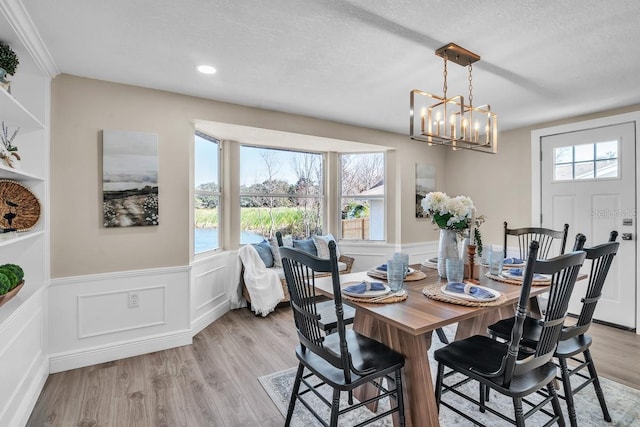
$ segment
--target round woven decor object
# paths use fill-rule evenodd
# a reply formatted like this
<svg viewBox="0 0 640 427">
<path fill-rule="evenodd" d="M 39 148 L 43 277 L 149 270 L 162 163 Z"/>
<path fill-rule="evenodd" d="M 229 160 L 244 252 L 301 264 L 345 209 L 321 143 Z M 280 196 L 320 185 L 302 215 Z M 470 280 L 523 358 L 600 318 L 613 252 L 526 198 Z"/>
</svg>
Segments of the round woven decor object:
<svg viewBox="0 0 640 427">
<path fill-rule="evenodd" d="M 497 281 L 515 285 L 519 285 L 521 286 L 523 282 L 519 280 L 509 279 L 499 275 L 493 275 L 489 272 L 487 272 L 486 277 Z M 536 280 L 532 281 L 532 286 L 549 286 L 550 284 L 550 280 L 548 281 L 534 281 Z"/>
<path fill-rule="evenodd" d="M 353 297 L 343 294 L 342 297 L 344 299 L 356 302 L 378 304 L 384 304 L 395 303 L 403 301 L 408 298 L 408 294 L 406 291 L 404 294 L 387 298 L 382 299 L 368 298 L 363 298 Z"/>
<path fill-rule="evenodd" d="M 0 227 L 7 229 L 14 229 L 17 231 L 26 231 L 32 228 L 38 222 L 40 215 L 40 204 L 37 198 L 28 188 L 17 182 L 9 180 L 0 180 Z"/>
<path fill-rule="evenodd" d="M 442 293 L 441 289 L 443 285 L 440 283 L 436 284 L 428 285 L 423 288 L 423 294 L 428 298 L 444 302 L 460 305 L 474 307 L 481 307 L 498 306 L 503 304 L 506 302 L 506 298 L 503 294 L 495 300 L 486 302 L 477 301 L 479 302 L 465 300 L 449 296 Z"/>
</svg>

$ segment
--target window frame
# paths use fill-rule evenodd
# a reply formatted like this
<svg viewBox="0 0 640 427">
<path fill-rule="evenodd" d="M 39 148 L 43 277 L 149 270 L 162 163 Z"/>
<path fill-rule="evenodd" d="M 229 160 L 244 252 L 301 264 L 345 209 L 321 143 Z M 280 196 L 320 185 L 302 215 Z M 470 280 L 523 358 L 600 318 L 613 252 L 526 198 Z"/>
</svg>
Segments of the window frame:
<svg viewBox="0 0 640 427">
<path fill-rule="evenodd" d="M 194 179 L 192 205 L 193 211 L 192 217 L 194 224 L 192 228 L 193 238 L 192 252 L 194 257 L 205 256 L 209 253 L 224 251 L 222 241 L 224 223 L 223 218 L 223 184 L 222 180 L 223 174 L 223 144 L 221 140 L 196 129 L 194 133 L 194 156 L 193 179 Z M 218 221 L 217 225 L 218 235 L 218 243 L 217 247 L 208 249 L 196 253 L 196 241 L 195 232 L 196 226 L 195 222 L 196 202 L 195 198 L 199 195 L 217 197 L 218 201 Z M 197 189 L 195 183 L 196 166 L 195 165 L 195 153 L 196 137 L 199 137 L 212 143 L 217 145 L 218 162 L 217 169 L 217 177 L 218 191 L 205 190 Z"/>
</svg>

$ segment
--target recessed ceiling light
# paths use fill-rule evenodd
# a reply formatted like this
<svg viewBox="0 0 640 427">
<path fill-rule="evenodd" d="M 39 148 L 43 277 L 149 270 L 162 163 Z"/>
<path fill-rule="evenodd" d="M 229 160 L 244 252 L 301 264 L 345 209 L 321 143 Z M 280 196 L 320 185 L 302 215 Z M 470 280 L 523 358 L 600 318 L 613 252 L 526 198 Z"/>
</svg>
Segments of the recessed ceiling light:
<svg viewBox="0 0 640 427">
<path fill-rule="evenodd" d="M 199 65 L 197 68 L 198 71 L 204 74 L 215 74 L 217 70 L 212 66 L 208 65 Z"/>
</svg>

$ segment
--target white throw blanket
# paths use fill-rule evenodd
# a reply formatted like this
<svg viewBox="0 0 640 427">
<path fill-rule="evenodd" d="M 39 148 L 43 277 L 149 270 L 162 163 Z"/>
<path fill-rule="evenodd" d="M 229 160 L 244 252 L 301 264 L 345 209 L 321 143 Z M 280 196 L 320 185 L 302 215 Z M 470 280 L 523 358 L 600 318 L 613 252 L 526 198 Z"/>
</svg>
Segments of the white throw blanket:
<svg viewBox="0 0 640 427">
<path fill-rule="evenodd" d="M 251 245 L 245 245 L 239 249 L 238 254 L 244 266 L 244 281 L 251 298 L 251 307 L 254 312 L 264 317 L 275 309 L 276 305 L 285 298 L 280 280 L 277 272 L 267 268 L 255 248 Z"/>
</svg>

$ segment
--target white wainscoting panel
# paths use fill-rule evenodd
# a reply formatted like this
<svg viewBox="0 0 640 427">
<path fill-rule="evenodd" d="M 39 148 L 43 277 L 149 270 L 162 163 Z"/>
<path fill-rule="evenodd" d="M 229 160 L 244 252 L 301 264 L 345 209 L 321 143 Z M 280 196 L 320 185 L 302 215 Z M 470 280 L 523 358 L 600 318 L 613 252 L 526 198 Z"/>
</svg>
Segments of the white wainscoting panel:
<svg viewBox="0 0 640 427">
<path fill-rule="evenodd" d="M 47 357 L 44 327 L 44 317 L 46 310 L 46 290 L 42 289 L 34 294 L 0 326 L 0 340 L 3 344 L 0 353 L 0 397 L 0 426 L 11 426 L 24 425 L 35 404 L 49 373 L 49 361 Z"/>
<path fill-rule="evenodd" d="M 228 251 L 213 254 L 212 256 L 200 258 L 191 264 L 191 323 L 192 335 L 196 334 L 230 310 L 229 298 L 226 294 L 227 285 L 231 282 L 237 281 L 236 273 L 237 257 L 237 251 Z"/>
<path fill-rule="evenodd" d="M 50 369 L 52 373 L 178 346 L 190 344 L 192 336 L 190 321 L 190 267 L 170 267 L 169 268 L 142 270 L 53 279 L 49 291 L 49 337 Z M 128 308 L 128 296 L 132 291 L 139 295 L 139 307 Z"/>
<path fill-rule="evenodd" d="M 392 244 L 372 242 L 351 242 L 343 240 L 339 244 L 341 254 L 355 258 L 352 271 L 361 271 L 373 268 L 385 262 L 392 257 L 394 252 L 401 252 L 408 253 L 410 258 L 410 264 L 418 264 L 430 257 L 436 256 L 438 242 L 434 241 L 405 244 Z"/>
</svg>

